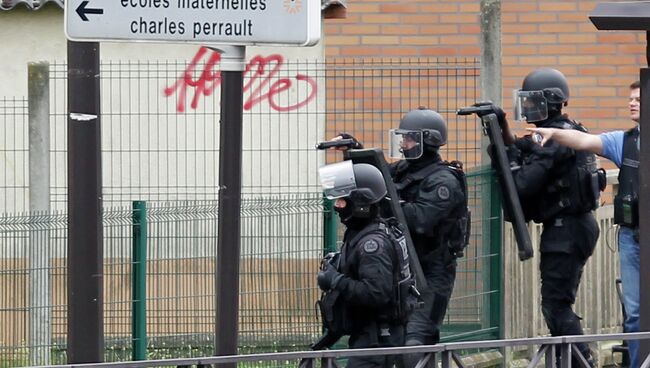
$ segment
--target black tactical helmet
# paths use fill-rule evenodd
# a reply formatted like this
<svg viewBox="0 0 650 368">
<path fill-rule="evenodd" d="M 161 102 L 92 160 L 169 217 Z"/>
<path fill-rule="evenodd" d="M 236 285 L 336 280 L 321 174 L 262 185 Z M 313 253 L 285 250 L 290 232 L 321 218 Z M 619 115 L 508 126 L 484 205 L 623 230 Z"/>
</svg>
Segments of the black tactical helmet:
<svg viewBox="0 0 650 368">
<path fill-rule="evenodd" d="M 377 168 L 369 164 L 360 163 L 353 165 L 354 176 L 356 184 L 356 189 L 352 190 L 349 195 L 350 200 L 354 203 L 356 207 L 365 206 L 377 203 L 383 198 L 384 198 L 387 192 L 386 185 L 382 174 Z"/>
<path fill-rule="evenodd" d="M 528 74 L 525 78 L 522 84 L 522 91 L 544 91 L 544 96 L 549 104 L 564 104 L 566 107 L 569 97 L 569 88 L 568 83 L 564 75 L 558 70 L 550 68 L 540 68 Z"/>
<path fill-rule="evenodd" d="M 438 113 L 425 107 L 419 107 L 418 109 L 410 111 L 403 116 L 400 123 L 399 128 L 400 131 L 407 130 L 421 131 L 424 144 L 427 146 L 437 148 L 447 143 L 447 131 L 446 124 L 442 116 Z"/>
</svg>

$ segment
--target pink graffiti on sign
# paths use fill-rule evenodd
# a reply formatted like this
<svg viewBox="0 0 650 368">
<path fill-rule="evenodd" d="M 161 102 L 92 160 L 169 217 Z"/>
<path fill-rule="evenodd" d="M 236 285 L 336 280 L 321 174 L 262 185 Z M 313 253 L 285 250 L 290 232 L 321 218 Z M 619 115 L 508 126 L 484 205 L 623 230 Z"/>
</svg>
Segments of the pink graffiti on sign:
<svg viewBox="0 0 650 368">
<path fill-rule="evenodd" d="M 295 81 L 289 78 L 279 78 L 274 81 L 284 62 L 282 55 L 274 54 L 266 57 L 259 55 L 252 58 L 245 68 L 243 92 L 248 95 L 243 104 L 244 110 L 250 110 L 255 106 L 265 101 L 269 104 L 270 108 L 279 112 L 284 112 L 297 110 L 306 105 L 315 98 L 317 91 L 317 85 L 314 79 L 306 75 L 299 73 L 295 75 Z M 185 112 L 185 101 L 190 87 L 194 89 L 190 105 L 191 109 L 197 109 L 200 96 L 210 96 L 221 83 L 221 73 L 215 68 L 222 58 L 218 52 L 212 52 L 208 55 L 202 71 L 197 79 L 193 78 L 199 63 L 210 50 L 205 47 L 201 47 L 185 70 L 182 76 L 171 86 L 164 89 L 164 94 L 167 98 L 177 92 L 177 103 L 176 108 L 178 112 Z M 291 88 L 294 82 L 306 84 L 309 92 L 305 97 L 293 104 L 283 104 L 278 101 L 281 94 Z"/>
</svg>

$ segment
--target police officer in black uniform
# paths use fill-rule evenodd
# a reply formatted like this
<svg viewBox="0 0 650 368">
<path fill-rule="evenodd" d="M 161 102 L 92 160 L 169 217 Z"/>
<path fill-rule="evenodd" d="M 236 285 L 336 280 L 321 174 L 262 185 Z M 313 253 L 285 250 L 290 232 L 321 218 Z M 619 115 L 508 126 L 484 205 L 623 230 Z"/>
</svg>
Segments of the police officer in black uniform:
<svg viewBox="0 0 650 368">
<path fill-rule="evenodd" d="M 600 232 L 592 211 L 598 207 L 599 194 L 604 184 L 602 173 L 597 170 L 595 154 L 584 151 L 576 151 L 550 140 L 542 146 L 529 135 L 517 139 L 510 131 L 503 110 L 493 106 L 500 123 L 511 163 L 511 170 L 526 219 L 544 224 L 540 244 L 541 259 L 540 264 L 541 280 L 542 312 L 552 336 L 573 335 L 583 334 L 579 316 L 572 311 L 584 266 L 594 249 Z M 528 74 L 515 96 L 515 120 L 524 120 L 537 126 L 586 131 L 586 129 L 562 113 L 562 107 L 567 105 L 569 98 L 569 87 L 565 77 L 558 69 L 542 68 Z M 594 364 L 588 344 L 580 343 L 575 345 L 590 364 Z"/>
<path fill-rule="evenodd" d="M 337 292 L 343 303 L 344 312 L 334 316 L 344 319 L 342 329 L 344 334 L 349 334 L 349 348 L 391 347 L 403 345 L 404 333 L 404 320 L 394 319 L 395 272 L 399 272 L 399 263 L 387 231 L 386 225 L 379 217 L 379 203 L 385 196 L 387 191 L 383 177 L 378 169 L 368 164 L 353 164 L 350 160 L 322 167 L 319 172 L 326 197 L 335 200 L 334 209 L 338 214 L 342 223 L 346 226 L 338 266 L 328 262 L 318 274 L 317 279 L 319 287 L 326 292 Z M 374 356 L 353 357 L 348 360 L 348 367 L 391 367 L 394 363 L 394 356 L 376 355 Z"/>
<path fill-rule="evenodd" d="M 439 148 L 447 143 L 447 130 L 445 121 L 438 112 L 423 107 L 407 112 L 402 118 L 399 127 L 390 131 L 389 156 L 402 159 L 391 164 L 391 175 L 398 191 L 409 230 L 427 283 L 427 287 L 417 286 L 421 293 L 423 304 L 420 308 L 415 309 L 408 321 L 405 342 L 406 346 L 434 344 L 440 341 L 440 331 L 453 289 L 456 275 L 456 258 L 461 256 L 469 235 L 469 219 L 467 207 L 467 192 L 465 178 L 460 162 L 455 161 L 451 163 L 443 161 L 439 153 Z M 405 357 L 404 364 L 408 367 L 415 366 L 421 355 L 413 354 Z M 341 138 L 353 138 L 349 133 L 340 133 Z M 363 148 L 359 142 L 355 148 Z"/>
<path fill-rule="evenodd" d="M 407 113 L 402 118 L 398 129 L 391 131 L 392 141 L 398 143 L 391 146 L 398 149 L 390 149 L 391 157 L 398 157 L 394 152 L 399 151 L 403 159 L 391 164 L 391 173 L 401 199 L 402 207 L 427 283 L 427 288 L 420 288 L 424 305 L 420 308 L 415 310 L 408 322 L 405 342 L 407 346 L 438 343 L 440 339 L 440 330 L 453 289 L 456 275 L 456 258 L 462 254 L 466 239 L 468 222 L 467 213 L 467 191 L 462 166 L 459 162 L 450 163 L 443 161 L 439 153 L 439 148 L 447 143 L 447 131 L 445 122 L 440 114 L 432 110 L 421 107 Z M 405 366 L 414 366 L 419 356 L 410 356 L 405 359 Z M 460 223 L 461 218 L 466 222 Z"/>
</svg>

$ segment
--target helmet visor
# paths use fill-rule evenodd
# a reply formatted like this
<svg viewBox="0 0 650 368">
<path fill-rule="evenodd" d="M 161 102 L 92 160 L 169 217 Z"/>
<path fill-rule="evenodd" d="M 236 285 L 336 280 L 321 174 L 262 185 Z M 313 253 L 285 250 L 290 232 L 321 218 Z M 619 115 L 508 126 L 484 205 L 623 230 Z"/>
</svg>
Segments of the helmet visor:
<svg viewBox="0 0 650 368">
<path fill-rule="evenodd" d="M 548 117 L 548 111 L 547 102 L 543 91 L 531 91 L 513 90 L 513 98 L 514 114 L 515 120 L 521 121 L 524 120 L 529 123 L 546 120 Z"/>
<path fill-rule="evenodd" d="M 352 191 L 356 189 L 356 184 L 353 167 L 353 163 L 350 159 L 345 161 L 323 166 L 319 170 L 319 176 L 321 185 L 325 196 L 330 200 L 349 196 Z"/>
<path fill-rule="evenodd" d="M 418 130 L 392 129 L 389 132 L 389 140 L 388 144 L 389 150 L 389 157 L 399 159 L 416 159 L 422 156 L 423 150 L 423 140 L 422 131 Z"/>
</svg>

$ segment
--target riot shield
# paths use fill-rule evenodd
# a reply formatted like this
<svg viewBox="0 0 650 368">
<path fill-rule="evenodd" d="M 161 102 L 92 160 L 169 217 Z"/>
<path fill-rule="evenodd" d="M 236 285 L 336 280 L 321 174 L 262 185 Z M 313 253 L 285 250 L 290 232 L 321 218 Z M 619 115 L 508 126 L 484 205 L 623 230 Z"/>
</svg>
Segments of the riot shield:
<svg viewBox="0 0 650 368">
<path fill-rule="evenodd" d="M 510 215 L 518 249 L 519 260 L 523 261 L 533 257 L 533 249 L 520 201 L 517 192 L 507 156 L 503 139 L 497 116 L 492 111 L 491 106 L 473 106 L 460 109 L 457 113 L 459 115 L 468 115 L 476 113 L 482 113 L 481 120 L 484 132 L 488 136 L 489 140 L 493 147 L 493 165 L 496 170 L 502 194 L 502 201 L 503 209 Z"/>
</svg>

